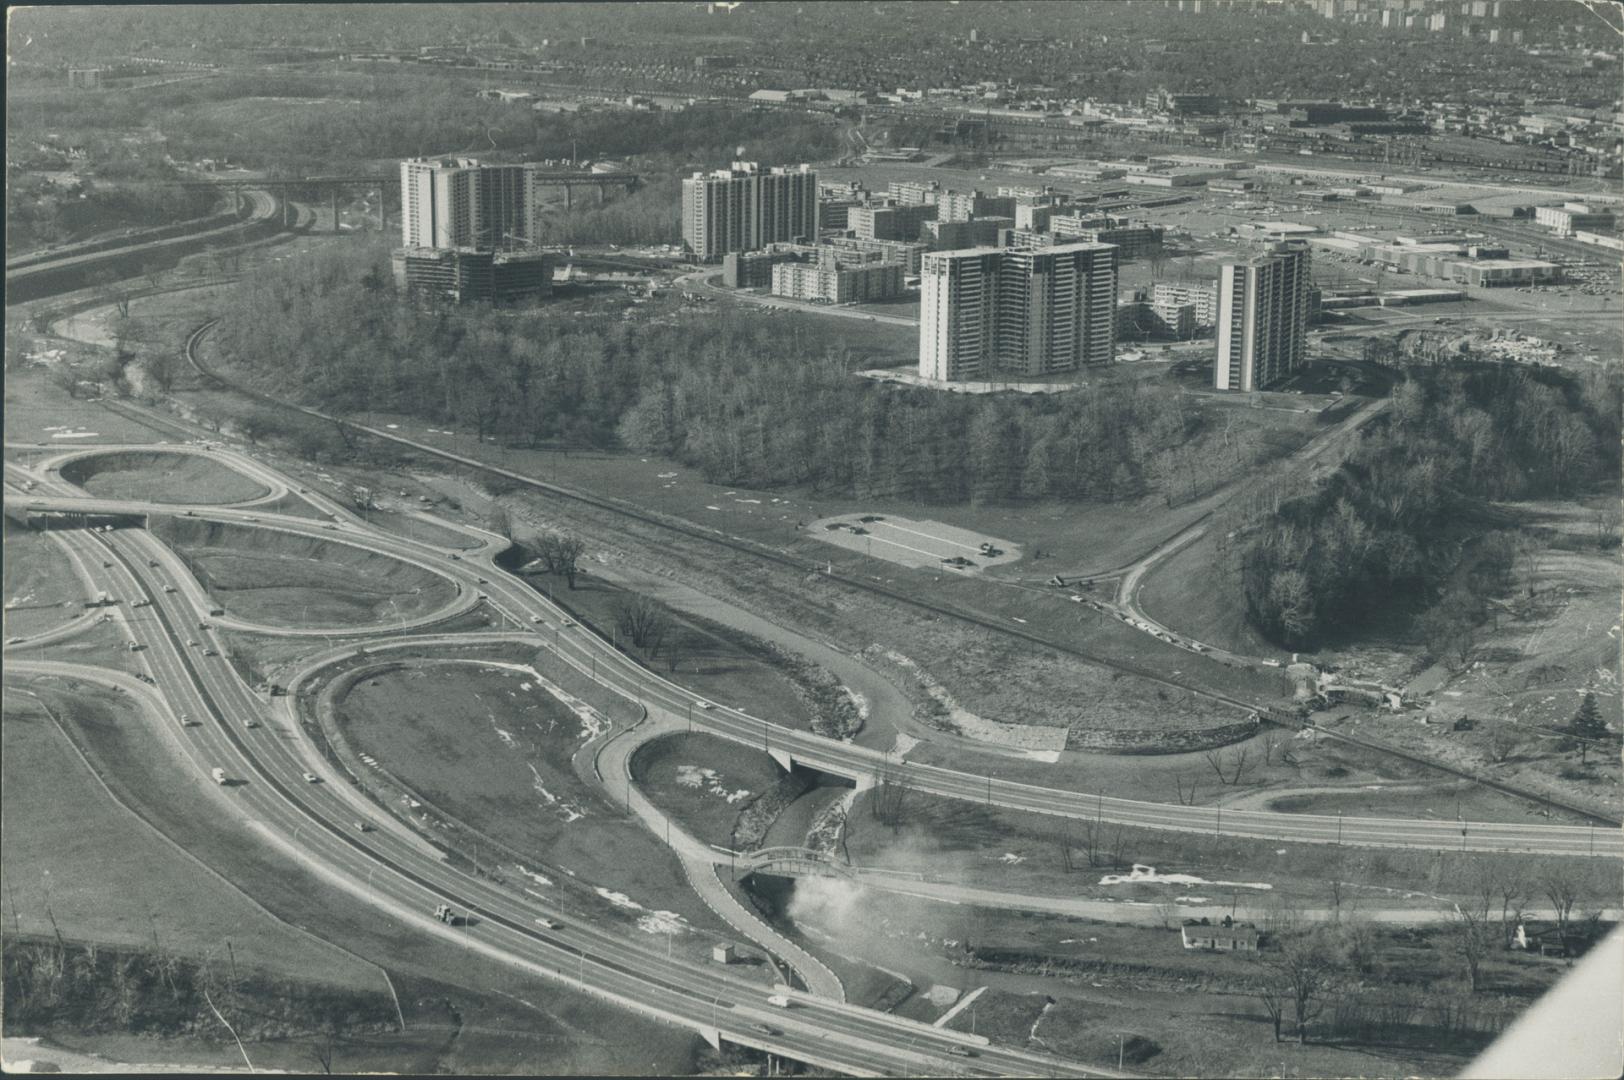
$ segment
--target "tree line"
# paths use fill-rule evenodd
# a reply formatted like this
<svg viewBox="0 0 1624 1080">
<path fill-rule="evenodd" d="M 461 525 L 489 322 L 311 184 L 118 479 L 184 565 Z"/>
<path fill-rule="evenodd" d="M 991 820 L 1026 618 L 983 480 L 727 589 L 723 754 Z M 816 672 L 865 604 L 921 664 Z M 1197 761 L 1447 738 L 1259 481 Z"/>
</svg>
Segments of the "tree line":
<svg viewBox="0 0 1624 1080">
<path fill-rule="evenodd" d="M 548 306 L 510 312 L 413 306 L 395 297 L 381 247 L 267 267 L 226 292 L 218 341 L 228 357 L 262 388 L 337 412 L 400 412 L 523 447 L 627 448 L 666 456 L 696 468 L 711 482 L 952 503 L 1048 499 L 1115 500 L 1156 492 L 1175 502 L 1221 483 L 1262 453 L 1260 439 L 1210 429 L 1206 414 L 1172 386 L 1127 380 L 1060 395 L 957 395 L 873 383 L 852 373 L 876 362 L 819 319 L 769 320 L 748 312 L 708 311 L 697 317 L 673 301 L 651 303 L 647 320 L 562 319 Z"/>
<path fill-rule="evenodd" d="M 1396 391 L 1388 416 L 1367 429 L 1350 458 L 1324 482 L 1273 492 L 1229 509 L 1215 534 L 1233 537 L 1224 547 L 1224 565 L 1252 623 L 1269 638 L 1291 649 L 1356 635 L 1395 613 L 1410 617 L 1436 659 L 1465 659 L 1474 628 L 1488 618 L 1486 598 L 1506 590 L 1525 538 L 1493 503 L 1502 500 L 1576 496 L 1602 487 L 1617 491 L 1622 378 L 1615 372 L 1565 373 L 1506 364 L 1466 363 L 1452 368 L 1413 367 Z"/>
</svg>

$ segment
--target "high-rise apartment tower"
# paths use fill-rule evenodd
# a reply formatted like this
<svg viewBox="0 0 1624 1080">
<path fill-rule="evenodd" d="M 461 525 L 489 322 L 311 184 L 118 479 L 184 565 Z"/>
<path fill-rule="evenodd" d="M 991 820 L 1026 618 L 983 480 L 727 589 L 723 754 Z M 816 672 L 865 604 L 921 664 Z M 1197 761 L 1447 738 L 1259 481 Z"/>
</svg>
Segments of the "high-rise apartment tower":
<svg viewBox="0 0 1624 1080">
<path fill-rule="evenodd" d="M 1291 376 L 1301 365 L 1305 357 L 1309 312 L 1310 257 L 1306 250 L 1279 250 L 1244 262 L 1223 264 L 1219 278 L 1216 310 L 1217 336 L 1214 382 L 1216 389 L 1247 392 L 1270 387 Z"/>
<path fill-rule="evenodd" d="M 818 229 L 818 174 L 808 165 L 762 169 L 755 163 L 734 162 L 730 169 L 695 174 L 682 182 L 682 225 L 684 242 L 697 259 L 708 261 L 732 252 L 757 250 L 770 243 L 817 239 Z"/>
</svg>

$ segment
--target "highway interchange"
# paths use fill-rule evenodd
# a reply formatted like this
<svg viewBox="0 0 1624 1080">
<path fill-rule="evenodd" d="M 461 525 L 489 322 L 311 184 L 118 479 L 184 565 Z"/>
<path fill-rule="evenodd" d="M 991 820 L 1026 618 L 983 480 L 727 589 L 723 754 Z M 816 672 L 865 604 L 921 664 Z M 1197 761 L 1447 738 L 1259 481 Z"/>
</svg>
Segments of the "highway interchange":
<svg viewBox="0 0 1624 1080">
<path fill-rule="evenodd" d="M 591 926 L 574 925 L 548 903 L 456 868 L 443 854 L 363 796 L 306 739 L 294 711 L 298 687 L 276 699 L 249 687 L 224 656 L 216 633 L 225 626 L 290 636 L 302 633 L 208 614 L 214 604 L 177 555 L 143 528 L 53 530 L 92 587 L 122 601 L 110 610 L 127 626 L 154 686 L 106 669 L 21 657 L 37 643 L 26 640 L 6 649 L 8 674 L 62 676 L 119 688 L 163 721 L 158 728 L 192 767 L 179 781 L 201 785 L 228 811 L 248 818 L 266 842 L 393 915 L 417 932 L 451 936 L 476 952 L 717 1038 L 855 1074 L 1111 1075 L 1060 1059 L 990 1046 L 980 1039 L 809 994 L 795 994 L 790 1010 L 770 1005 L 766 987 L 717 968 L 669 958 L 649 946 Z M 480 544 L 474 550 L 441 548 L 374 529 L 339 504 L 305 491 L 250 458 L 226 449 L 146 445 L 139 449 L 203 453 L 263 483 L 267 492 L 236 506 L 184 506 L 85 495 L 56 471 L 88 448 L 48 456 L 28 469 L 8 462 L 5 506 L 11 516 L 88 514 L 123 518 L 178 514 L 348 544 L 431 569 L 455 585 L 456 597 L 445 608 L 407 623 L 409 629 L 429 626 L 483 603 L 523 633 L 583 673 L 641 703 L 650 715 L 766 749 L 779 758 L 872 784 L 877 776 L 901 777 L 918 791 L 1043 813 L 1183 831 L 1381 847 L 1624 855 L 1619 833 L 1571 826 L 1331 817 L 1167 805 L 1047 788 L 906 761 L 903 757 L 787 729 L 727 707 L 699 708 L 696 696 L 641 667 L 493 562 L 507 543 L 495 535 L 454 525 Z M 442 901 L 477 914 L 475 925 L 450 929 L 430 914 Z M 302 498 L 319 517 L 269 511 L 264 505 L 286 497 Z M 347 636 L 399 634 L 399 624 L 341 631 Z M 208 776 L 217 767 L 239 782 L 216 787 Z"/>
</svg>

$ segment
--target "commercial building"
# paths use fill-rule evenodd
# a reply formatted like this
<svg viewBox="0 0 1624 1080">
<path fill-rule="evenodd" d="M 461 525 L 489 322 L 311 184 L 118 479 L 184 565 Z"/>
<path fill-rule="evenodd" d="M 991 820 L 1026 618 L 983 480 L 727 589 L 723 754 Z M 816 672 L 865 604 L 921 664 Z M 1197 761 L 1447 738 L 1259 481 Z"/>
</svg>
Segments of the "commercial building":
<svg viewBox="0 0 1624 1080">
<path fill-rule="evenodd" d="M 397 288 L 402 292 L 418 298 L 447 299 L 457 304 L 483 302 L 503 305 L 543 299 L 551 292 L 551 258 L 540 252 L 497 252 L 464 248 L 404 247 L 392 253 L 393 272 Z"/>
<path fill-rule="evenodd" d="M 1016 197 L 988 195 L 980 191 L 960 192 L 948 190 L 937 194 L 935 202 L 938 210 L 938 219 L 948 221 L 965 221 L 988 216 L 1013 217 L 1015 213 Z"/>
<path fill-rule="evenodd" d="M 1461 260 L 1453 264 L 1453 279 L 1471 285 L 1482 287 L 1501 287 L 1553 283 L 1561 279 L 1561 266 L 1551 262 L 1529 259 L 1490 259 L 1486 260 Z"/>
<path fill-rule="evenodd" d="M 878 262 L 860 266 L 841 266 L 833 256 L 824 256 L 814 263 L 781 262 L 772 268 L 772 295 L 808 301 L 837 304 L 887 299 L 900 295 L 903 290 L 903 267 L 897 263 Z"/>
<path fill-rule="evenodd" d="M 846 211 L 847 228 L 859 239 L 914 241 L 921 240 L 922 225 L 938 218 L 938 207 L 930 204 L 892 205 L 878 205 L 853 206 Z"/>
<path fill-rule="evenodd" d="M 819 226 L 818 174 L 808 165 L 762 169 L 754 162 L 734 162 L 731 168 L 708 173 L 697 173 L 682 181 L 682 224 L 685 246 L 701 261 L 711 261 L 731 252 L 760 249 L 770 243 L 816 238 Z"/>
<path fill-rule="evenodd" d="M 1536 223 L 1552 229 L 1557 236 L 1570 237 L 1577 231 L 1593 232 L 1613 229 L 1614 217 L 1610 211 L 1596 210 L 1583 203 L 1569 202 L 1559 206 L 1543 206 L 1535 208 L 1534 217 Z"/>
<path fill-rule="evenodd" d="M 1108 363 L 1114 356 L 1117 253 L 1109 244 L 1077 243 L 1026 251 L 984 247 L 925 255 L 921 275 L 920 376 L 937 381 L 961 381 L 1001 373 L 1035 376 L 1076 370 L 1080 366 Z"/>
<path fill-rule="evenodd" d="M 1301 366 L 1305 355 L 1309 310 L 1308 295 L 1310 256 L 1305 249 L 1279 251 L 1239 263 L 1225 263 L 1221 268 L 1218 284 L 1217 317 L 1217 343 L 1214 383 L 1216 389 L 1247 392 L 1270 387 L 1287 378 Z"/>
</svg>

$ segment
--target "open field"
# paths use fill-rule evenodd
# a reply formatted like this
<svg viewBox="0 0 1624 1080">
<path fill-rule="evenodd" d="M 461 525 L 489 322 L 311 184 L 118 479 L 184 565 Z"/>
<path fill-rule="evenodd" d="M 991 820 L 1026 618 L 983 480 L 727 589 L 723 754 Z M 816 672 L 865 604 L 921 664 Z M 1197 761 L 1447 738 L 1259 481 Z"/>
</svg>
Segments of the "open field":
<svg viewBox="0 0 1624 1080">
<path fill-rule="evenodd" d="M 755 801 L 769 794 L 785 774 L 765 752 L 707 734 L 677 734 L 656 739 L 640 747 L 630 762 L 634 780 L 650 801 L 702 842 L 732 848 L 735 844 L 735 829 L 743 812 Z"/>
<path fill-rule="evenodd" d="M 451 602 L 455 595 L 452 583 L 422 568 L 341 543 L 323 541 L 265 529 L 176 517 L 153 522 L 154 532 L 178 552 L 211 596 L 235 617 L 274 626 L 367 625 L 387 621 L 404 620 L 432 612 Z"/>
<path fill-rule="evenodd" d="M 1337 906 L 1331 883 L 1339 881 L 1344 912 L 1366 908 L 1437 908 L 1464 886 L 1474 868 L 1490 867 L 1533 884 L 1553 867 L 1563 867 L 1587 881 L 1585 907 L 1619 906 L 1620 894 L 1616 868 L 1602 860 L 1375 849 L 1223 837 L 1215 816 L 1215 833 L 1194 844 L 1188 835 L 1079 821 L 1066 824 L 1049 817 L 906 792 L 896 828 L 875 817 L 873 795 L 860 796 L 848 819 L 844 849 L 855 864 L 924 873 L 928 879 L 1054 896 L 1144 904 L 1236 900 L 1243 905 L 1290 905 L 1326 909 Z M 1195 879 L 1104 881 L 1114 875 L 1127 875 L 1134 864 L 1152 867 L 1160 875 L 1190 875 Z M 1070 845 L 1069 869 L 1063 845 Z"/>
<path fill-rule="evenodd" d="M 677 860 L 634 819 L 606 802 L 578 771 L 592 766 L 573 759 L 586 742 L 606 728 L 609 721 L 575 698 L 561 701 L 546 688 L 539 673 L 515 663 L 406 661 L 361 669 L 338 678 L 335 715 L 345 741 L 360 760 L 362 772 L 375 767 L 416 793 L 432 807 L 530 860 L 524 864 L 535 885 L 554 897 L 554 880 L 565 876 L 619 893 L 626 904 L 593 897 L 591 918 L 614 918 L 638 926 L 635 903 L 648 912 L 672 910 L 687 924 L 677 940 L 704 947 L 690 928 L 721 931 L 726 929 L 689 888 Z M 465 852 L 486 864 L 509 861 L 501 852 Z"/>
<path fill-rule="evenodd" d="M 8 442 L 41 443 L 60 448 L 86 444 L 133 444 L 163 441 L 172 437 L 172 433 L 154 429 L 104 407 L 96 400 L 70 397 L 65 390 L 53 384 L 49 376 L 36 366 L 7 372 L 5 376 L 5 437 Z"/>
<path fill-rule="evenodd" d="M 83 602 L 89 598 L 83 583 L 74 572 L 66 552 L 42 532 L 24 528 L 8 517 L 4 521 L 3 557 L 4 591 L 4 636 L 33 636 L 58 627 L 77 614 L 83 617 Z"/>
<path fill-rule="evenodd" d="M 1247 656 L 1276 657 L 1283 655 L 1279 647 L 1271 644 L 1253 629 L 1220 568 L 1216 537 L 1209 533 L 1169 556 L 1146 575 L 1137 597 L 1145 613 L 1161 624 L 1193 640 Z"/>
<path fill-rule="evenodd" d="M 60 469 L 62 477 L 98 498 L 121 498 L 165 503 L 220 504 L 243 502 L 268 494 L 267 489 L 259 483 L 212 459 L 193 454 L 123 452 L 75 458 Z"/>
<path fill-rule="evenodd" d="M 852 517 L 844 516 L 815 520 L 805 527 L 809 535 L 826 543 L 912 568 L 939 570 L 952 559 L 965 559 L 969 563 L 954 565 L 960 573 L 1016 562 L 1021 558 L 1021 550 L 1009 541 L 929 520 L 921 521 L 890 514 L 865 513 Z M 989 555 L 985 549 L 989 546 L 1001 554 Z"/>
<path fill-rule="evenodd" d="M 276 919 L 238 890 L 181 851 L 112 799 L 95 779 L 50 714 L 71 713 L 75 725 L 137 730 L 144 724 L 119 697 L 88 688 L 70 693 L 57 681 L 9 679 L 3 727 L 4 809 L 7 836 L 3 851 L 8 927 L 34 934 L 51 934 L 50 913 L 68 937 L 111 944 L 150 946 L 156 937 L 166 949 L 186 955 L 222 954 L 227 939 L 242 962 L 314 981 L 374 991 L 383 990 L 379 969 Z"/>
</svg>

